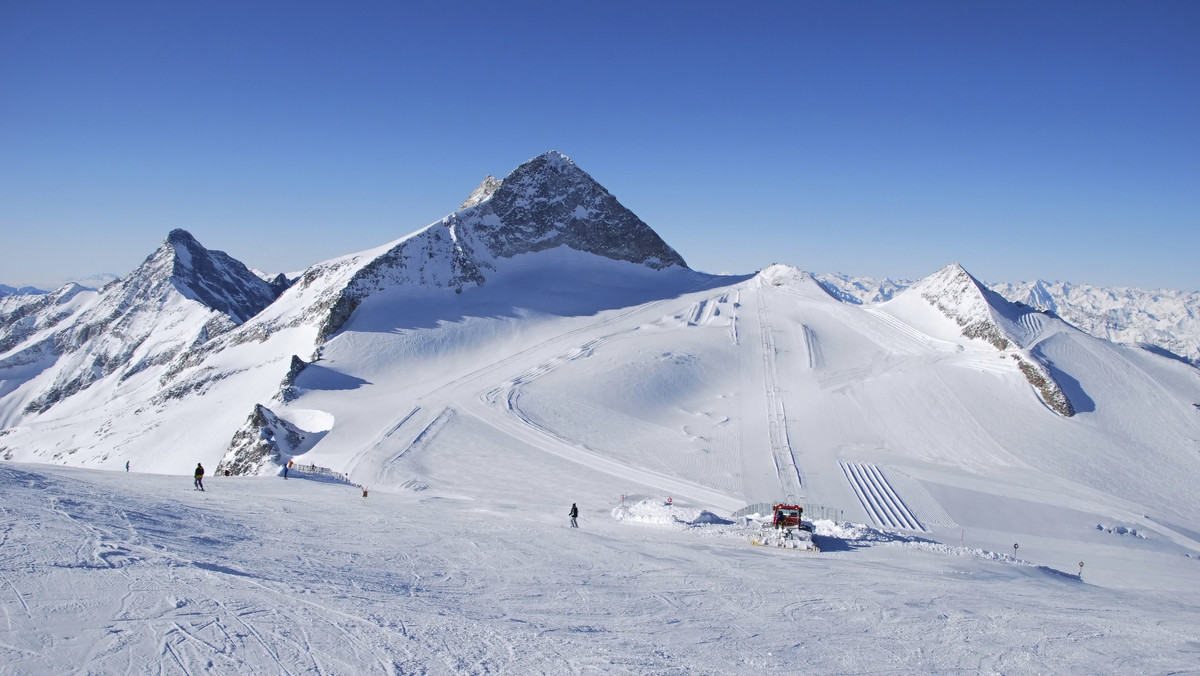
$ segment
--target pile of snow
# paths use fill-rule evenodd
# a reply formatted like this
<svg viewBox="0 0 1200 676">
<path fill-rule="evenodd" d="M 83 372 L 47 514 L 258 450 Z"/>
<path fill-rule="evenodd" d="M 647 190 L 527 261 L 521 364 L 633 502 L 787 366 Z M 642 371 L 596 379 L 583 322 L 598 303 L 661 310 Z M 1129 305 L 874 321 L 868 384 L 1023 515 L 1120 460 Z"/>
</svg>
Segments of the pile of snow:
<svg viewBox="0 0 1200 676">
<path fill-rule="evenodd" d="M 682 527 L 701 525 L 726 525 L 730 522 L 707 510 L 673 504 L 673 502 L 654 499 L 645 499 L 635 503 L 623 503 L 612 510 L 612 517 L 619 522 L 623 522 L 657 526 Z"/>
<path fill-rule="evenodd" d="M 1106 526 L 1103 524 L 1097 524 L 1096 529 L 1101 532 L 1119 535 L 1128 535 L 1137 538 L 1145 539 L 1146 536 L 1138 532 L 1137 528 L 1129 528 L 1125 526 Z"/>
</svg>

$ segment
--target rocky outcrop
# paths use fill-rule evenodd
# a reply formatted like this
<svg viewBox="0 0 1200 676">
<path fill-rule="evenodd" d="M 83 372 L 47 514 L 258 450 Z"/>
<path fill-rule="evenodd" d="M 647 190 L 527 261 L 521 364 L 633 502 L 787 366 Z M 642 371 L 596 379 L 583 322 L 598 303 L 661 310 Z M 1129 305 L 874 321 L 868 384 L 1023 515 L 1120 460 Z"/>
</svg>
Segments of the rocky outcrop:
<svg viewBox="0 0 1200 676">
<path fill-rule="evenodd" d="M 483 181 L 459 207 L 460 210 L 473 207 L 490 198 L 501 184 L 500 180 L 489 174 Z"/>
<path fill-rule="evenodd" d="M 258 475 L 271 472 L 272 468 L 280 466 L 290 459 L 291 452 L 301 446 L 307 438 L 307 433 L 284 420 L 263 405 L 256 405 L 254 410 L 240 429 L 234 434 L 226 454 L 216 467 L 217 474 L 222 474 L 227 470 L 233 475 Z"/>
<path fill-rule="evenodd" d="M 462 213 L 463 220 L 478 236 L 494 257 L 504 258 L 563 246 L 603 257 L 631 262 L 658 269 L 674 266 L 686 267 L 684 260 L 651 229 L 590 176 L 561 153 L 551 151 L 523 163 L 493 189 L 489 198 L 475 199 L 490 184 L 487 180 L 467 201 L 477 203 L 468 212 Z"/>
<path fill-rule="evenodd" d="M 300 392 L 295 383 L 296 379 L 299 375 L 309 364 L 296 355 L 292 355 L 288 372 L 284 377 L 280 385 L 279 398 L 282 402 L 287 403 L 292 401 L 299 397 Z"/>
</svg>

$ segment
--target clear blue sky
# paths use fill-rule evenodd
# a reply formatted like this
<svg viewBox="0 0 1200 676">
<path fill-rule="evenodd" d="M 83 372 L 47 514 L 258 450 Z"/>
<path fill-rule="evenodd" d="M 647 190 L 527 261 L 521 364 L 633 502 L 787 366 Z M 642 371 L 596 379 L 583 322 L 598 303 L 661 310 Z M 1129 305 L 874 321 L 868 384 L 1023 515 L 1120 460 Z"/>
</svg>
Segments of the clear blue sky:
<svg viewBox="0 0 1200 676">
<path fill-rule="evenodd" d="M 551 148 L 566 153 L 657 231 L 698 270 L 748 272 L 778 261 L 816 272 L 916 279 L 956 261 L 985 281 L 1060 280 L 1103 285 L 1200 290 L 1200 2 L 935 2 L 485 2 L 45 2 L 0 2 L 0 282 L 20 286 L 103 272 L 127 274 L 177 226 L 257 268 L 288 271 L 395 239 L 452 212 L 488 172 L 502 177 L 520 163 Z"/>
</svg>

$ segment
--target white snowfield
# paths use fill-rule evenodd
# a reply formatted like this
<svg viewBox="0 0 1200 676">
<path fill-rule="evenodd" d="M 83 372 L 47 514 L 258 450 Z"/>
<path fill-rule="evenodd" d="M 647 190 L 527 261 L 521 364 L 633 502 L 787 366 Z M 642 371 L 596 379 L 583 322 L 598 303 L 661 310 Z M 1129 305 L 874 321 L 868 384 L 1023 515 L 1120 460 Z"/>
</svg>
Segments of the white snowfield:
<svg viewBox="0 0 1200 676">
<path fill-rule="evenodd" d="M 439 674 L 1200 673 L 1200 371 L 1183 363 L 1088 336 L 1046 314 L 1012 317 L 1023 348 L 1050 363 L 1077 411 L 1068 419 L 1047 408 L 1008 353 L 973 338 L 913 292 L 867 308 L 835 301 L 807 273 L 777 265 L 751 277 L 712 277 L 676 267 L 660 271 L 564 250 L 515 257 L 484 286 L 457 293 L 390 289 L 368 296 L 298 378 L 296 400 L 273 399 L 289 355 L 312 352 L 312 330 L 301 325 L 219 351 L 195 370 L 222 373 L 198 394 L 136 414 L 136 392 L 89 413 L 86 390 L 57 417 L 0 437 L 12 460 L 1 464 L 0 673 Z M 370 491 L 304 474 L 208 478 L 205 493 L 191 490 L 194 463 L 214 469 L 230 442 L 211 416 L 216 401 L 226 422 L 245 418 L 257 402 L 319 439 L 294 462 L 334 469 Z M 749 545 L 758 526 L 734 512 L 771 501 L 799 502 L 815 517 L 818 554 Z M 111 417 L 104 440 L 78 439 L 69 414 Z M 46 451 L 17 445 L 21 438 L 58 441 L 64 467 L 45 465 Z M 571 503 L 580 506 L 580 529 L 567 527 Z"/>
</svg>

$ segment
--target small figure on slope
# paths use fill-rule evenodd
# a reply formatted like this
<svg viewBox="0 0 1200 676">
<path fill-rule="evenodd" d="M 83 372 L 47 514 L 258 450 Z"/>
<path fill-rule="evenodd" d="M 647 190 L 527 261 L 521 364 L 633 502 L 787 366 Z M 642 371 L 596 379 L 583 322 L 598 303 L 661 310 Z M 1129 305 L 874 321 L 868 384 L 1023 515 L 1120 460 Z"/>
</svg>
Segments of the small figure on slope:
<svg viewBox="0 0 1200 676">
<path fill-rule="evenodd" d="M 578 514 L 578 509 L 575 503 L 573 503 L 569 513 L 571 523 L 571 527 L 578 528 L 577 520 Z"/>
<path fill-rule="evenodd" d="M 198 463 L 194 473 L 194 485 L 196 490 L 204 491 L 204 488 L 202 480 L 204 475 L 204 469 L 201 463 Z"/>
</svg>

